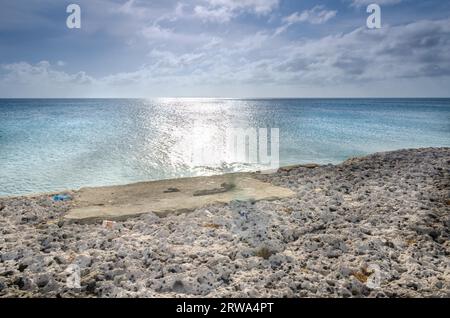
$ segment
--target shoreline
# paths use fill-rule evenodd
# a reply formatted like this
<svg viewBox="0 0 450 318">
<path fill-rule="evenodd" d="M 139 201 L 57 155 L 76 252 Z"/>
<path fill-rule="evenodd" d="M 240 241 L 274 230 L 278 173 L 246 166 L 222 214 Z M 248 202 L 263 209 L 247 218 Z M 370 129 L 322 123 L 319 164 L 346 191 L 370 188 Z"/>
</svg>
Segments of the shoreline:
<svg viewBox="0 0 450 318">
<path fill-rule="evenodd" d="M 78 188 L 68 188 L 59 190 L 28 193 L 26 194 L 9 195 L 1 196 L 0 194 L 0 200 L 4 199 L 25 198 L 30 198 L 42 196 L 49 196 L 66 193 L 75 193 L 81 190 L 86 189 L 97 189 L 117 187 L 124 187 L 142 184 L 157 183 L 162 183 L 166 182 L 175 181 L 192 180 L 206 178 L 212 178 L 222 176 L 229 176 L 243 174 L 272 174 L 276 173 L 280 170 L 289 169 L 299 167 L 303 167 L 307 168 L 324 166 L 322 164 L 310 163 L 306 163 L 304 164 L 295 164 L 291 165 L 281 166 L 277 169 L 242 171 L 218 174 L 203 175 L 188 177 L 173 178 L 149 180 L 138 181 L 129 183 L 122 183 L 106 185 L 94 186 L 82 186 Z M 347 159 L 348 160 L 359 157 L 354 157 Z M 338 164 L 346 162 L 344 161 Z M 335 163 L 330 165 L 336 165 Z"/>
<path fill-rule="evenodd" d="M 338 163 L 334 164 L 330 163 L 326 164 L 319 164 L 314 162 L 298 164 L 292 164 L 281 166 L 277 169 L 258 170 L 241 172 L 234 172 L 201 176 L 184 177 L 163 179 L 145 180 L 128 183 L 122 183 L 105 185 L 95 186 L 82 186 L 78 188 L 68 188 L 59 190 L 51 191 L 36 192 L 25 194 L 0 196 L 0 200 L 24 198 L 31 198 L 43 196 L 51 196 L 64 193 L 76 193 L 84 189 L 97 189 L 117 187 L 124 187 L 143 184 L 157 183 L 161 183 L 173 181 L 178 181 L 189 180 L 194 181 L 197 179 L 208 178 L 212 178 L 220 176 L 229 176 L 243 174 L 247 174 L 256 175 L 254 174 L 269 175 L 278 173 L 281 171 L 287 171 L 298 168 L 305 168 L 312 169 L 324 166 L 338 166 L 350 161 L 368 157 L 379 154 L 383 154 L 401 151 L 411 151 L 423 149 L 450 149 L 450 147 L 431 147 L 429 148 L 405 148 L 389 151 L 384 151 L 372 153 L 365 156 L 353 156 Z"/>
<path fill-rule="evenodd" d="M 212 203 L 196 208 L 188 214 L 170 214 L 162 218 L 152 212 L 128 219 L 105 224 L 100 221 L 84 224 L 63 219 L 71 207 L 71 202 L 53 202 L 48 194 L 0 198 L 0 297 L 450 297 L 450 270 L 447 262 L 450 252 L 450 221 L 448 211 L 450 204 L 450 148 L 422 148 L 372 154 L 366 157 L 350 159 L 338 165 L 307 167 L 292 166 L 281 168 L 274 174 L 254 174 L 256 180 L 293 191 L 296 195 L 272 201 L 251 201 L 232 200 L 227 203 Z M 80 289 L 67 287 L 67 268 L 74 265 L 80 268 Z M 374 274 L 368 269 L 376 265 L 379 270 L 381 284 L 375 288 L 367 284 Z"/>
</svg>

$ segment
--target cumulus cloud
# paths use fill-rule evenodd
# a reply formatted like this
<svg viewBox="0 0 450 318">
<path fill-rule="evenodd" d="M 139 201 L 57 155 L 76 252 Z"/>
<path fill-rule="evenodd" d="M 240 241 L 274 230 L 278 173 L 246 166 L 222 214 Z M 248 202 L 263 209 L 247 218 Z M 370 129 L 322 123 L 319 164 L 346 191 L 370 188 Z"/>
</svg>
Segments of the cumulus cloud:
<svg viewBox="0 0 450 318">
<path fill-rule="evenodd" d="M 436 21 L 421 21 L 405 25 L 389 27 L 374 32 L 365 28 L 359 28 L 351 32 L 277 46 L 275 51 L 270 42 L 270 35 L 261 32 L 225 46 L 202 48 L 188 54 L 178 54 L 166 51 L 152 51 L 150 55 L 154 62 L 141 70 L 128 74 L 132 78 L 138 77 L 140 82 L 156 76 L 180 83 L 201 84 L 206 82 L 220 84 L 235 83 L 248 84 L 263 83 L 277 85 L 303 84 L 334 85 L 342 82 L 351 83 L 410 78 L 450 76 L 450 58 L 447 52 L 450 50 L 450 19 Z M 121 79 L 127 74 L 120 74 Z"/>
<path fill-rule="evenodd" d="M 313 40 L 307 41 L 297 46 L 290 46 L 285 60 L 276 66 L 279 73 L 290 74 L 290 79 L 322 81 L 363 81 L 434 76 L 450 76 L 450 58 L 447 53 L 450 48 L 450 19 L 436 21 L 421 21 L 401 26 L 387 27 L 376 32 L 363 28 L 356 29 L 350 33 L 325 37 L 319 40 Z"/>
<path fill-rule="evenodd" d="M 204 0 L 205 4 L 195 6 L 194 12 L 196 16 L 203 20 L 222 23 L 227 22 L 244 12 L 247 12 L 259 15 L 265 15 L 273 11 L 279 4 L 279 0 Z"/>
<path fill-rule="evenodd" d="M 232 11 L 241 10 L 246 10 L 258 14 L 267 14 L 276 8 L 279 4 L 279 0 L 205 0 L 211 7 L 225 7 Z"/>
<path fill-rule="evenodd" d="M 155 24 L 150 26 L 145 27 L 142 29 L 142 33 L 146 38 L 151 39 L 168 39 L 174 36 L 174 32 L 172 30 L 161 27 L 160 25 Z"/>
<path fill-rule="evenodd" d="M 321 24 L 326 22 L 336 16 L 337 11 L 333 10 L 327 10 L 322 6 L 316 6 L 309 10 L 306 10 L 300 13 L 296 12 L 289 16 L 284 18 L 283 21 L 287 24 L 291 25 L 292 24 L 303 22 L 307 22 L 313 24 Z"/>
<path fill-rule="evenodd" d="M 336 16 L 337 12 L 336 10 L 327 10 L 324 6 L 320 5 L 314 7 L 311 9 L 300 12 L 295 12 L 288 16 L 282 19 L 283 24 L 277 28 L 274 35 L 278 35 L 284 32 L 291 26 L 298 23 L 322 24 L 325 23 Z"/>
<path fill-rule="evenodd" d="M 0 74 L 0 95 L 13 97 L 18 96 L 30 97 L 41 96 L 71 96 L 75 92 L 86 92 L 86 89 L 97 83 L 95 79 L 82 71 L 70 74 L 60 70 L 56 70 L 57 67 L 62 67 L 61 62 L 54 65 L 47 61 L 42 61 L 34 64 L 23 62 L 0 65 L 3 74 Z"/>
<path fill-rule="evenodd" d="M 228 22 L 232 19 L 233 15 L 234 15 L 232 11 L 225 7 L 214 8 L 210 8 L 203 6 L 196 6 L 194 10 L 196 16 L 203 20 L 203 21 L 216 22 L 223 23 Z"/>
<path fill-rule="evenodd" d="M 84 72 L 81 71 L 74 74 L 68 74 L 62 71 L 55 70 L 53 65 L 52 65 L 47 61 L 42 61 L 35 64 L 31 64 L 26 62 L 22 62 L 9 64 L 5 64 L 1 65 L 2 71 L 6 71 L 6 75 L 1 79 L 3 83 L 13 82 L 14 83 L 37 84 L 48 81 L 48 82 L 53 83 L 89 84 L 93 82 L 93 78 L 89 76 Z M 56 65 L 62 66 L 59 60 Z"/>
</svg>

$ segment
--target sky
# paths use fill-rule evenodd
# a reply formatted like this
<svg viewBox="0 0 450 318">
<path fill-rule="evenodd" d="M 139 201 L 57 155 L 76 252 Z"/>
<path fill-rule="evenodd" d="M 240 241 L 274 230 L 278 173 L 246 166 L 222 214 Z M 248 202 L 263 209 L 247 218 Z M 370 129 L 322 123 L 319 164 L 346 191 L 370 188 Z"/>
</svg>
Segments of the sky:
<svg viewBox="0 0 450 318">
<path fill-rule="evenodd" d="M 195 0 L 18 0 L 12 1 L 0 0 L 0 98 L 75 97 L 111 98 L 194 97 L 260 98 L 275 97 L 450 97 L 450 1 L 438 0 Z M 369 15 L 366 10 L 369 3 L 378 3 L 381 8 L 382 29 L 369 29 L 365 23 Z M 66 8 L 71 2 L 81 7 L 81 29 L 69 29 L 66 24 L 67 16 Z"/>
</svg>

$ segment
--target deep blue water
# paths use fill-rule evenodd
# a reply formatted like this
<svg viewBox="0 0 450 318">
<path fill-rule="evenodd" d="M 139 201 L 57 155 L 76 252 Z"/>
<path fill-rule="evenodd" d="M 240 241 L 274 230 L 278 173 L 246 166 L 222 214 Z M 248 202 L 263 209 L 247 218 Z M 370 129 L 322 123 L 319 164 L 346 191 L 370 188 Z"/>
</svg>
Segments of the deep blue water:
<svg viewBox="0 0 450 318">
<path fill-rule="evenodd" d="M 280 165 L 311 162 L 322 163 L 338 163 L 350 157 L 403 148 L 450 146 L 450 99 L 303 99 L 241 100 L 219 99 L 156 99 L 152 100 L 124 99 L 0 99 L 0 196 L 52 191 L 89 186 L 120 184 L 149 180 L 253 169 L 258 167 L 224 160 L 221 165 L 214 164 L 200 167 L 193 164 L 187 152 L 190 146 L 197 143 L 211 145 L 220 140 L 227 128 L 234 127 L 280 128 Z"/>
</svg>

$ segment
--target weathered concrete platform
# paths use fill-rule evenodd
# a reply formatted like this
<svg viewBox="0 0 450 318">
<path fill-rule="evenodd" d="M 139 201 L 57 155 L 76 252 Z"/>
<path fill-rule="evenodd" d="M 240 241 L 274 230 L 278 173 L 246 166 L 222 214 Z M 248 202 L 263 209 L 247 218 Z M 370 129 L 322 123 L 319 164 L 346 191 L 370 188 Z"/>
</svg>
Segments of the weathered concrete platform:
<svg viewBox="0 0 450 318">
<path fill-rule="evenodd" d="M 206 205 L 216 203 L 228 203 L 233 200 L 275 200 L 295 196 L 294 191 L 262 182 L 253 178 L 251 173 L 237 173 L 218 176 L 188 178 L 139 183 L 121 186 L 90 188 L 83 188 L 75 194 L 72 208 L 64 218 L 75 221 L 90 221 L 106 219 L 111 220 L 124 219 L 146 213 L 152 212 L 161 216 L 165 216 L 170 213 L 182 213 L 189 212 Z M 223 188 L 223 193 L 210 193 Z M 230 189 L 223 184 L 233 185 Z"/>
</svg>

